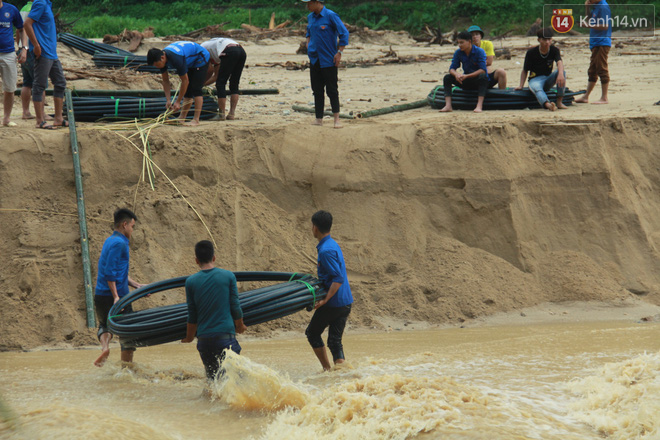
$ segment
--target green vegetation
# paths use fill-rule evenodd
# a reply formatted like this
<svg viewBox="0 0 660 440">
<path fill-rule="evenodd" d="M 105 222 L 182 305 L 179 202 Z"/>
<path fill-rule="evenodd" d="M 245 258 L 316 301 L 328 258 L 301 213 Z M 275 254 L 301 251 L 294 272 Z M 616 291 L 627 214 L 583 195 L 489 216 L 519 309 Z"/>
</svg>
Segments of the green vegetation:
<svg viewBox="0 0 660 440">
<path fill-rule="evenodd" d="M 266 28 L 274 11 L 278 23 L 288 20 L 304 24 L 307 12 L 304 4 L 297 0 L 240 0 L 165 0 L 144 2 L 132 0 L 53 0 L 55 10 L 61 8 L 63 21 L 76 20 L 73 32 L 84 37 L 101 37 L 105 34 L 117 34 L 125 28 L 140 30 L 152 26 L 156 35 L 182 34 L 209 25 L 224 23 L 226 29 L 237 28 L 244 23 Z M 544 0 L 443 0 L 429 1 L 419 0 L 397 1 L 327 0 L 326 5 L 339 14 L 346 23 L 378 29 L 406 30 L 413 34 L 420 33 L 426 26 L 446 32 L 454 28 L 462 28 L 474 22 L 496 35 L 508 31 L 525 32 L 536 18 L 542 16 Z M 656 22 L 660 23 L 660 0 L 646 1 L 656 6 Z M 610 3 L 623 4 L 639 3 L 639 0 L 610 0 Z M 20 8 L 27 0 L 9 1 Z M 580 4 L 584 2 L 566 2 Z"/>
</svg>

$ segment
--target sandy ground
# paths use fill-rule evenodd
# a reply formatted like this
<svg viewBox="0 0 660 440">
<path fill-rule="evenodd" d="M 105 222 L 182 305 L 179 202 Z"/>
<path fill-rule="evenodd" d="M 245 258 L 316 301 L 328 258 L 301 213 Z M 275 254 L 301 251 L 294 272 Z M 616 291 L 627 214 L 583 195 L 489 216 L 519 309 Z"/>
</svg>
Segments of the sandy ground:
<svg viewBox="0 0 660 440">
<path fill-rule="evenodd" d="M 141 221 L 132 243 L 132 276 L 144 283 L 195 272 L 196 268 L 189 254 L 194 242 L 209 235 L 182 198 L 183 194 L 208 223 L 220 250 L 219 265 L 235 270 L 285 270 L 314 272 L 314 242 L 309 233 L 309 216 L 317 209 L 330 209 L 337 220 L 333 233 L 344 249 L 356 302 L 351 320 L 354 329 L 421 328 L 425 326 L 522 324 L 586 319 L 633 320 L 657 316 L 660 303 L 660 200 L 655 190 L 660 185 L 658 142 L 660 59 L 654 55 L 624 55 L 620 52 L 655 52 L 659 43 L 657 39 L 623 40 L 610 54 L 611 85 L 609 106 L 579 105 L 553 113 L 537 110 L 440 113 L 424 108 L 362 120 L 345 120 L 344 130 L 309 126 L 313 116 L 292 111 L 291 105 L 312 103 L 308 71 L 254 66 L 268 62 L 305 61 L 307 56 L 295 54 L 300 38 L 243 42 L 249 57 L 241 88 L 278 88 L 281 94 L 242 97 L 236 122 L 204 122 L 200 128 L 164 127 L 152 131 L 150 141 L 155 161 L 173 181 L 177 190 L 161 179 L 153 192 L 138 183 L 142 164 L 141 154 L 117 135 L 92 124 L 79 124 L 92 265 L 96 262 L 115 207 L 131 206 Z M 31 121 L 21 121 L 18 98 L 12 115 L 19 128 L 2 128 L 3 143 L 0 149 L 0 251 L 8 260 L 0 270 L 0 349 L 23 349 L 41 346 L 94 344 L 95 332 L 85 327 L 80 252 L 68 131 L 34 131 Z M 448 68 L 454 47 L 420 45 L 399 32 L 373 38 L 353 39 L 345 54 L 345 62 L 378 58 L 391 49 L 400 56 L 439 55 L 442 61 L 346 68 L 339 71 L 342 112 L 356 112 L 424 99 Z M 585 40 L 560 41 L 572 91 L 585 88 L 589 51 Z M 125 73 L 118 82 L 90 79 L 71 81 L 68 85 L 81 89 L 152 89 L 160 86 L 156 75 Z M 525 48 L 536 39 L 519 37 L 495 43 L 512 50 L 513 58 L 495 63 L 508 71 L 510 87 L 517 85 Z M 309 317 L 305 312 L 256 328 L 255 336 L 304 329 Z M 92 68 L 91 57 L 63 47 L 60 51 L 65 68 Z M 151 298 L 148 307 L 182 300 L 181 294 Z M 149 40 L 139 51 L 167 44 Z"/>
</svg>

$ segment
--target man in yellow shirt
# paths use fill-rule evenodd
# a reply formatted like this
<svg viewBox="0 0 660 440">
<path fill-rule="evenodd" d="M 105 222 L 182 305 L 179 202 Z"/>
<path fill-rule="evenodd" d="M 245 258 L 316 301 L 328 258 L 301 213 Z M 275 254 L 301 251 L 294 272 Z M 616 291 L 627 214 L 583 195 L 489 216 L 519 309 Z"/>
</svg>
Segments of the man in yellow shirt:
<svg viewBox="0 0 660 440">
<path fill-rule="evenodd" d="M 495 55 L 493 43 L 488 40 L 483 40 L 484 33 L 479 26 L 473 25 L 468 28 L 468 32 L 472 35 L 473 44 L 481 48 L 486 52 L 488 72 L 490 78 L 489 87 L 490 88 L 494 87 L 496 83 L 500 89 L 506 89 L 507 77 L 504 69 L 495 69 L 492 65 Z"/>
</svg>

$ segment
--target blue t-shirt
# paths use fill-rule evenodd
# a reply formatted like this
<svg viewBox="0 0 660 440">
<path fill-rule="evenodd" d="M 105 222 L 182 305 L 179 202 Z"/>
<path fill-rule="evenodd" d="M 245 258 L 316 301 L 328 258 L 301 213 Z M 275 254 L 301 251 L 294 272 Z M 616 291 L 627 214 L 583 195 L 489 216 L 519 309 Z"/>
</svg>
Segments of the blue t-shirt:
<svg viewBox="0 0 660 440">
<path fill-rule="evenodd" d="M 98 265 L 98 269 L 96 289 L 96 295 L 103 296 L 113 296 L 107 281 L 114 281 L 116 285 L 118 296 L 121 297 L 129 293 L 128 279 L 129 265 L 129 239 L 118 231 L 114 231 L 112 235 L 106 239 L 103 245 Z"/>
<path fill-rule="evenodd" d="M 54 16 L 52 10 L 52 2 L 49 0 L 34 0 L 28 18 L 34 19 L 33 27 L 36 38 L 41 48 L 41 57 L 54 60 L 58 60 L 57 51 L 57 36 Z M 31 41 L 28 49 L 32 50 L 35 49 Z"/>
<path fill-rule="evenodd" d="M 320 61 L 320 67 L 323 68 L 334 66 L 334 56 L 337 54 L 338 46 L 344 46 L 348 45 L 349 39 L 349 33 L 342 21 L 336 13 L 324 7 L 319 14 L 311 13 L 308 16 L 308 22 L 306 36 L 310 38 L 308 46 L 308 54 L 311 64 L 315 64 Z"/>
<path fill-rule="evenodd" d="M 597 26 L 607 25 L 609 27 L 605 30 L 597 30 L 590 27 L 590 49 L 600 46 L 604 46 L 611 47 L 612 23 L 612 17 L 610 8 L 606 0 L 602 0 L 598 3 L 592 5 L 592 9 L 590 19 L 593 19 Z"/>
<path fill-rule="evenodd" d="M 186 298 L 188 309 L 188 323 L 197 324 L 197 336 L 216 336 L 220 333 L 236 334 L 234 320 L 244 317 L 240 306 L 235 275 L 230 271 L 218 268 L 211 269 L 202 270 L 188 277 L 185 284 Z"/>
<path fill-rule="evenodd" d="M 475 72 L 481 68 L 488 77 L 486 54 L 482 48 L 473 45 L 469 55 L 466 55 L 461 49 L 457 49 L 454 53 L 450 69 L 457 69 L 461 66 L 465 75 Z"/>
<path fill-rule="evenodd" d="M 325 306 L 334 307 L 342 307 L 353 303 L 353 298 L 347 276 L 343 254 L 338 244 L 328 235 L 319 241 L 317 246 L 318 256 L 317 273 L 319 279 L 323 284 L 327 291 L 333 283 L 341 283 L 340 287 L 333 297 L 327 302 Z"/>
<path fill-rule="evenodd" d="M 10 53 L 15 51 L 14 42 L 14 26 L 18 29 L 23 28 L 23 21 L 17 8 L 10 4 L 3 2 L 3 6 L 0 9 L 0 53 Z"/>
<path fill-rule="evenodd" d="M 209 62 L 210 56 L 209 52 L 199 44 L 193 42 L 183 41 L 170 44 L 163 49 L 167 57 L 167 62 L 165 67 L 160 70 L 164 72 L 170 69 L 174 69 L 179 76 L 187 75 L 189 68 L 198 68 L 203 66 Z"/>
</svg>

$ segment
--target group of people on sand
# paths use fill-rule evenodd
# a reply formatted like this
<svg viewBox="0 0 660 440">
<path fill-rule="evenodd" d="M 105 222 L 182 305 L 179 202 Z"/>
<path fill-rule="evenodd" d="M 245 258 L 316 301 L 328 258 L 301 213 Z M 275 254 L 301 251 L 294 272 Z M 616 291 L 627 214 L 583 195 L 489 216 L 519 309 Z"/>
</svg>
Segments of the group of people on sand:
<svg viewBox="0 0 660 440">
<path fill-rule="evenodd" d="M 439 112 L 452 112 L 452 90 L 455 85 L 466 90 L 478 90 L 478 99 L 474 112 L 482 112 L 487 90 L 497 85 L 501 89 L 506 89 L 507 75 L 503 69 L 495 69 L 492 64 L 495 54 L 492 42 L 483 39 L 484 33 L 479 26 L 473 25 L 465 31 L 459 33 L 457 38 L 459 48 L 455 51 L 449 71 L 444 77 L 443 82 L 445 101 L 446 105 Z M 537 33 L 538 45 L 529 49 L 526 54 L 518 85 L 514 90 L 522 90 L 527 80 L 529 89 L 535 96 L 541 107 L 553 111 L 567 108 L 563 102 L 567 77 L 560 50 L 552 41 L 554 32 L 552 28 L 542 28 Z M 590 27 L 589 41 L 592 54 L 588 71 L 588 85 L 585 95 L 574 102 L 587 103 L 599 77 L 601 82 L 602 97 L 593 104 L 607 104 L 609 83 L 608 56 L 611 45 L 610 9 L 606 0 L 585 0 L 585 15 L 593 20 L 585 20 L 582 24 Z M 556 103 L 550 102 L 546 93 L 555 85 L 557 89 Z M 462 67 L 462 74 L 456 69 Z M 557 68 L 553 71 L 555 63 Z"/>
<path fill-rule="evenodd" d="M 209 380 L 215 380 L 221 372 L 221 365 L 227 349 L 240 355 L 241 347 L 235 336 L 248 329 L 243 321 L 243 313 L 239 302 L 236 277 L 233 272 L 215 267 L 216 260 L 213 243 L 204 239 L 194 246 L 194 259 L 200 270 L 186 279 L 185 289 L 188 314 L 186 334 L 181 343 L 190 343 L 197 337 L 197 349 Z M 333 223 L 332 213 L 321 210 L 311 216 L 312 233 L 318 242 L 317 249 L 317 275 L 327 293 L 323 299 L 314 303 L 315 312 L 305 332 L 307 339 L 324 370 L 330 370 L 331 366 L 322 337 L 323 332 L 328 328 L 327 344 L 335 365 L 345 362 L 342 340 L 344 331 L 353 301 L 342 250 L 330 234 Z M 101 354 L 93 363 L 99 367 L 103 366 L 110 355 L 110 343 L 113 336 L 108 329 L 108 315 L 114 304 L 129 293 L 129 287 L 137 289 L 145 286 L 129 277 L 129 244 L 138 218 L 130 209 L 120 208 L 114 212 L 114 231 L 104 242 L 99 259 L 94 299 L 96 315 L 99 325 L 97 336 L 101 344 Z M 132 363 L 135 347 L 123 343 L 120 338 L 121 362 Z M 133 312 L 132 305 L 128 304 L 119 313 L 126 314 Z"/>
<path fill-rule="evenodd" d="M 147 63 L 160 69 L 168 108 L 174 111 L 181 110 L 180 118 L 183 122 L 194 102 L 194 117 L 185 125 L 199 125 L 203 102 L 203 86 L 216 82 L 219 113 L 215 120 L 231 120 L 235 118 L 235 112 L 239 97 L 239 82 L 246 58 L 245 50 L 235 41 L 228 38 L 217 38 L 200 44 L 187 41 L 174 42 L 162 50 L 156 48 L 150 49 L 147 55 Z M 307 52 L 310 60 L 310 79 L 314 98 L 316 118 L 312 125 L 323 125 L 325 93 L 329 96 L 334 120 L 334 128 L 342 128 L 339 118 L 338 68 L 344 49 L 348 44 L 349 32 L 337 14 L 325 7 L 324 0 L 302 0 L 310 11 L 306 33 Z M 181 86 L 177 97 L 172 99 L 168 70 L 175 70 L 181 80 Z M 230 112 L 225 115 L 227 93 L 224 88 L 229 79 Z"/>
<path fill-rule="evenodd" d="M 49 129 L 68 125 L 62 117 L 63 98 L 66 81 L 57 54 L 57 40 L 51 0 L 34 0 L 23 24 L 23 20 L 15 7 L 0 0 L 0 9 L 4 22 L 0 22 L 0 68 L 5 92 L 3 125 L 16 125 L 9 120 L 16 83 L 16 57 L 14 53 L 13 27 L 17 28 L 17 39 L 20 45 L 17 61 L 23 65 L 24 90 L 31 88 L 38 128 Z M 199 125 L 203 103 L 203 87 L 215 83 L 218 99 L 218 113 L 213 120 L 234 120 L 239 99 L 239 83 L 246 60 L 246 53 L 239 43 L 229 38 L 215 38 L 200 44 L 188 41 L 177 41 L 161 49 L 153 48 L 148 51 L 147 63 L 160 69 L 168 110 L 180 111 L 179 120 L 188 125 Z M 307 52 L 310 62 L 310 79 L 314 98 L 315 118 L 313 125 L 323 125 L 325 97 L 326 93 L 330 101 L 335 128 L 342 128 L 339 118 L 338 68 L 345 48 L 349 41 L 349 32 L 337 14 L 325 7 L 324 0 L 304 0 L 309 11 L 306 33 Z M 496 86 L 501 89 L 507 89 L 506 70 L 492 66 L 495 55 L 493 43 L 484 39 L 484 30 L 475 25 L 458 34 L 458 48 L 455 52 L 448 72 L 443 79 L 446 105 L 439 111 L 452 112 L 452 90 L 455 86 L 468 90 L 478 90 L 478 97 L 474 112 L 481 112 L 487 90 Z M 541 107 L 552 111 L 566 108 L 563 102 L 567 76 L 559 48 L 553 45 L 551 27 L 538 30 L 538 45 L 527 51 L 517 90 L 521 90 L 527 80 Z M 590 47 L 592 52 L 588 74 L 588 85 L 585 95 L 574 102 L 586 103 L 598 80 L 602 81 L 602 96 L 595 104 L 608 104 L 609 73 L 608 68 L 608 56 L 611 45 L 610 9 L 606 0 L 585 0 L 585 14 L 594 21 L 581 21 L 581 25 L 590 26 Z M 46 122 L 43 99 L 48 77 L 53 81 L 53 97 L 55 105 L 55 116 L 52 126 Z M 173 97 L 168 71 L 175 71 L 182 81 L 177 95 Z M 546 92 L 556 85 L 557 89 L 557 102 L 549 102 Z M 194 102 L 193 119 L 185 121 Z M 24 98 L 24 117 L 31 117 Z M 228 114 L 226 110 L 228 94 L 230 100 Z M 225 89 L 229 81 L 229 92 Z"/>
<path fill-rule="evenodd" d="M 21 95 L 24 119 L 36 119 L 36 127 L 42 129 L 54 129 L 68 125 L 62 114 L 64 93 L 66 82 L 62 66 L 57 55 L 57 34 L 51 0 L 35 0 L 29 3 L 19 12 L 15 6 L 0 0 L 0 75 L 2 79 L 4 95 L 3 100 L 3 126 L 14 127 L 17 123 L 10 121 L 17 81 L 17 63 L 21 65 L 23 80 Z M 44 105 L 45 92 L 49 77 L 53 85 L 53 98 L 55 109 L 54 118 L 45 114 Z M 29 111 L 30 97 L 33 103 L 35 114 L 34 118 Z M 18 41 L 19 49 L 16 53 L 14 41 Z M 51 125 L 47 120 L 53 120 Z"/>
</svg>

